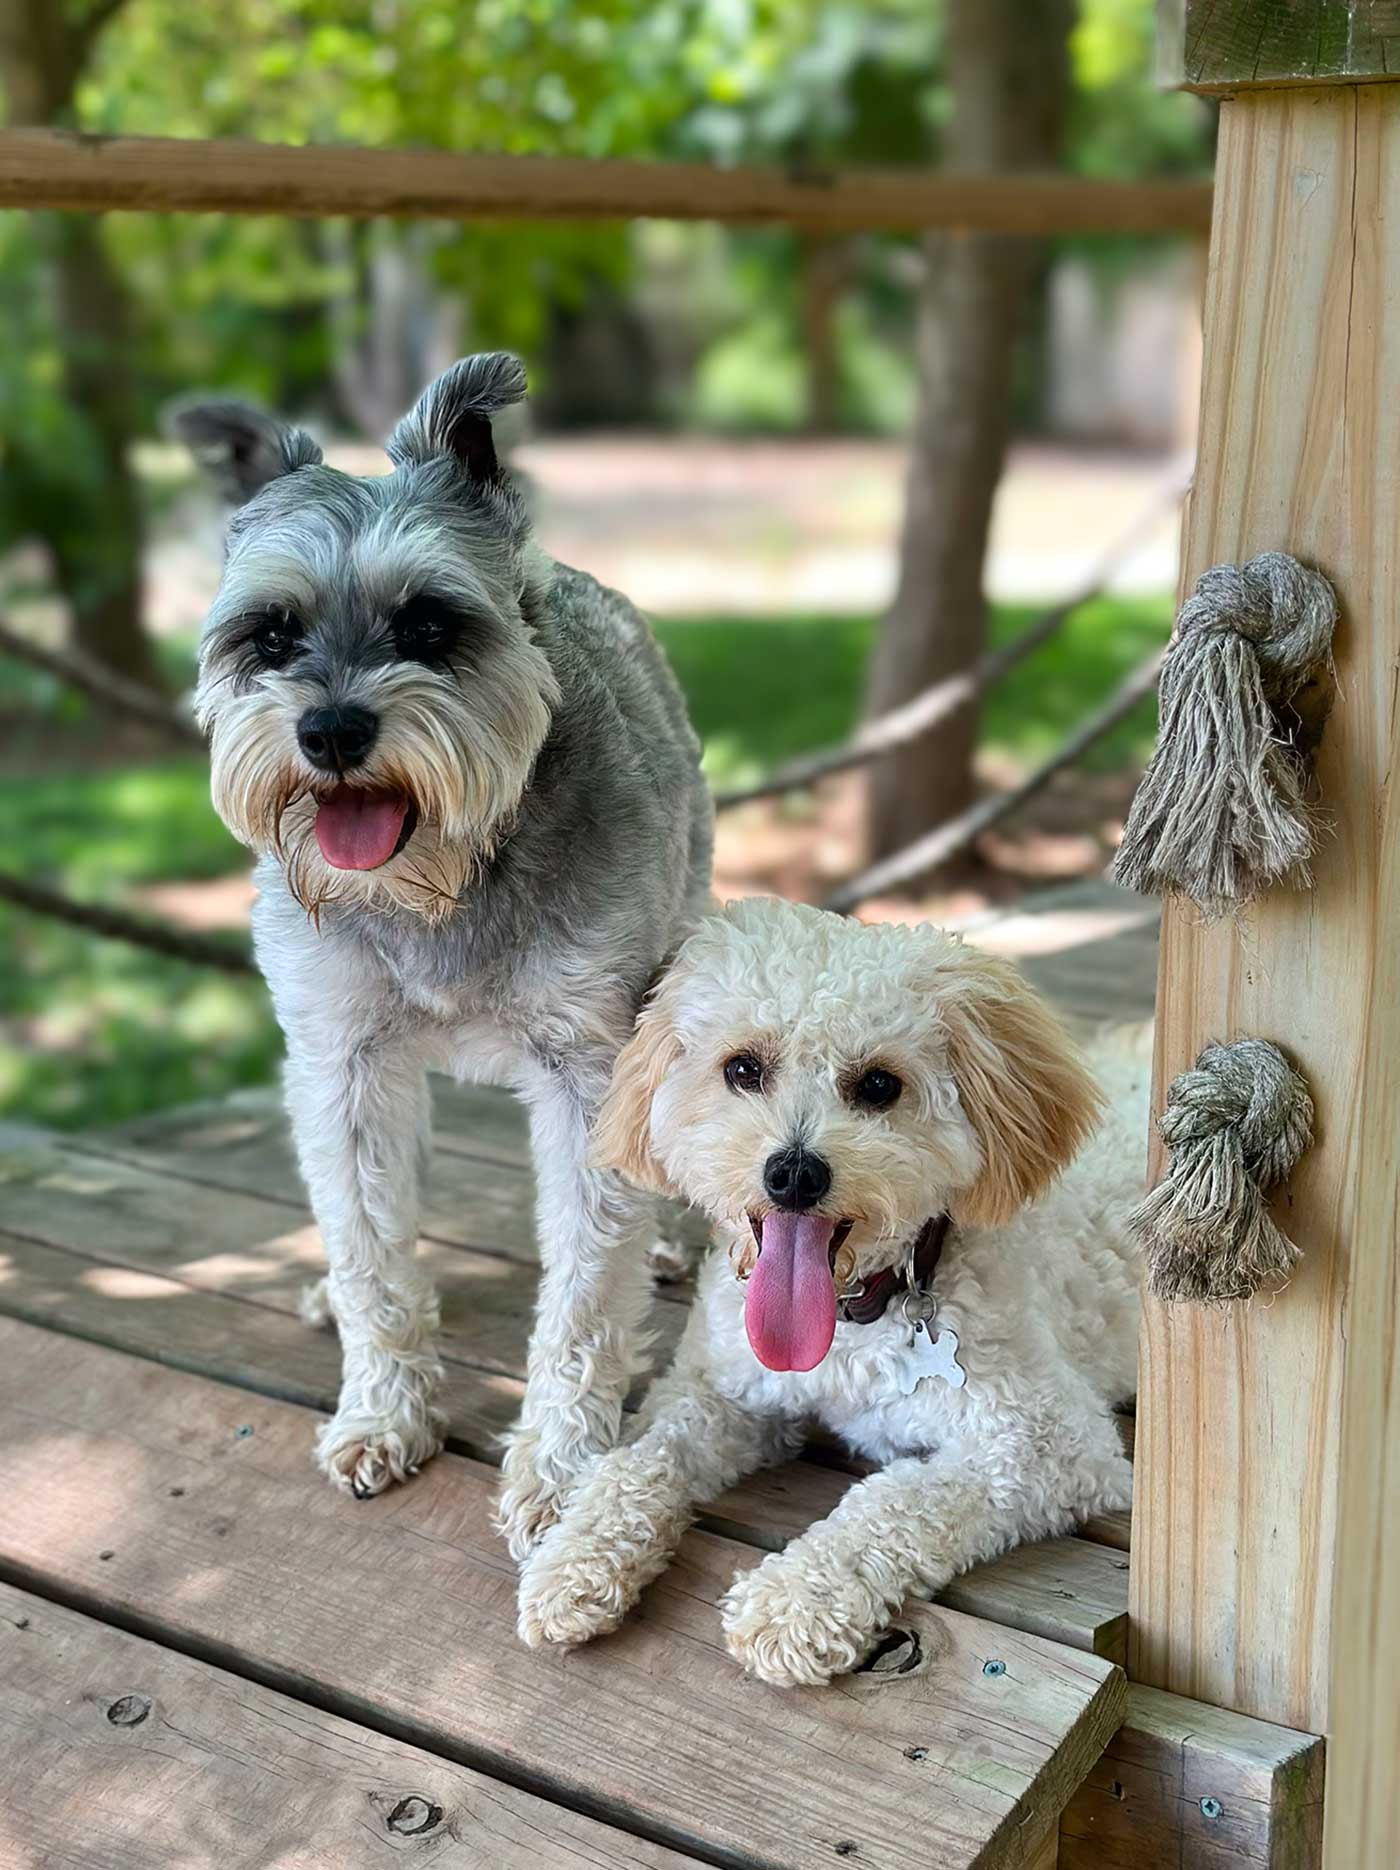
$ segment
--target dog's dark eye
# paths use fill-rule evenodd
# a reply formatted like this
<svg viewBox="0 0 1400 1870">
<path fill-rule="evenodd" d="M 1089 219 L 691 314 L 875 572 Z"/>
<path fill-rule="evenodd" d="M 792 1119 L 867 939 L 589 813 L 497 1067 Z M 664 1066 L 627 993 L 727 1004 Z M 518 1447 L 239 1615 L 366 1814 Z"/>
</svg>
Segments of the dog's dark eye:
<svg viewBox="0 0 1400 1870">
<path fill-rule="evenodd" d="M 725 1081 L 731 1090 L 738 1092 L 756 1092 L 762 1090 L 764 1081 L 764 1069 L 760 1060 L 751 1053 L 738 1053 L 725 1060 L 723 1071 Z"/>
<path fill-rule="evenodd" d="M 267 669 L 280 669 L 290 661 L 298 646 L 298 632 L 290 617 L 284 614 L 274 614 L 268 616 L 251 630 L 247 640 L 259 663 Z"/>
<path fill-rule="evenodd" d="M 460 627 L 460 619 L 451 606 L 427 593 L 408 600 L 392 617 L 391 626 L 396 652 L 401 659 L 432 663 L 443 659 L 455 643 Z"/>
<path fill-rule="evenodd" d="M 854 1084 L 851 1091 L 851 1098 L 854 1103 L 871 1110 L 884 1110 L 897 1103 L 904 1085 L 898 1076 L 884 1068 L 876 1067 L 865 1072 Z"/>
</svg>

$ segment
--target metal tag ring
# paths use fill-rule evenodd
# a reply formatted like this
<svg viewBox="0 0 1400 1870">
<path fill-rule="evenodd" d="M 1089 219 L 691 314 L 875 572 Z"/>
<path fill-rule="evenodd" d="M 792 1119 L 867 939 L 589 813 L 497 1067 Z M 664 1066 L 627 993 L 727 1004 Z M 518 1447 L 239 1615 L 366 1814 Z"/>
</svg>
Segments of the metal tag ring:
<svg viewBox="0 0 1400 1870">
<path fill-rule="evenodd" d="M 928 1325 L 937 1313 L 937 1303 L 931 1294 L 914 1291 L 904 1293 L 901 1302 L 901 1309 L 905 1322 L 911 1325 L 921 1324 Z"/>
</svg>

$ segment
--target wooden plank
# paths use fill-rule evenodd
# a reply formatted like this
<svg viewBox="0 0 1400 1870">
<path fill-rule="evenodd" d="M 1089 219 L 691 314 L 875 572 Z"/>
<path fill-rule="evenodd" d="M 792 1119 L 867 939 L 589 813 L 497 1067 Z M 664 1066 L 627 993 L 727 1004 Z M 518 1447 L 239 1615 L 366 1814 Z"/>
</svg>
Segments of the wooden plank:
<svg viewBox="0 0 1400 1870">
<path fill-rule="evenodd" d="M 452 1870 L 681 1870 L 695 1861 L 319 1709 L 0 1582 L 0 1859 L 12 1870 L 183 1870 L 197 1863 L 218 1870 L 276 1864 L 279 1870 L 374 1870 L 402 1850 Z"/>
<path fill-rule="evenodd" d="M 1209 184 L 1182 180 L 1117 182 L 1057 174 L 954 174 L 925 170 L 764 169 L 639 161 L 459 154 L 438 151 L 87 135 L 48 129 L 9 129 L 0 134 L 0 207 L 91 211 L 126 210 L 400 218 L 593 220 L 641 217 L 787 225 L 823 232 L 942 228 L 1037 235 L 1073 232 L 1200 232 L 1209 224 Z"/>
<path fill-rule="evenodd" d="M 295 1314 L 305 1287 L 325 1270 L 319 1236 L 305 1206 L 187 1183 L 123 1159 L 86 1152 L 77 1144 L 57 1137 L 0 1155 L 5 1228 L 40 1243 L 55 1246 Z M 418 1255 L 439 1286 L 442 1303 L 443 1354 L 486 1370 L 521 1375 L 535 1302 L 536 1270 L 516 1261 L 423 1240 Z M 651 1321 L 663 1356 L 674 1346 L 685 1323 L 685 1307 L 662 1290 Z M 503 1171 L 477 1165 L 483 1183 Z"/>
<path fill-rule="evenodd" d="M 1130 1550 L 1131 1510 L 1123 1510 L 1092 1516 L 1085 1520 L 1078 1529 L 1079 1536 L 1124 1553 Z"/>
<path fill-rule="evenodd" d="M 1119 1552 L 1074 1537 L 1026 1544 L 954 1580 L 936 1600 L 954 1608 L 967 1609 L 977 1606 L 976 1615 L 1079 1647 L 1087 1640 L 1095 1653 L 1122 1664 L 1126 1655 L 1128 1588 L 1128 1559 Z"/>
<path fill-rule="evenodd" d="M 1400 75 L 1400 0 L 1159 0 L 1158 67 L 1163 81 L 1204 93 L 1234 93 L 1251 88 L 1391 80 Z"/>
<path fill-rule="evenodd" d="M 1367 1579 L 1375 1544 L 1337 1541 L 1336 1484 L 1343 1467 L 1341 1374 L 1347 1356 L 1349 1397 L 1392 1380 L 1400 1264 L 1394 1223 L 1400 1006 L 1393 953 L 1400 911 L 1394 771 L 1397 751 L 1395 670 L 1400 642 L 1400 430 L 1384 418 L 1400 387 L 1400 248 L 1392 236 L 1400 201 L 1400 91 L 1376 86 L 1269 92 L 1222 105 L 1218 212 L 1208 280 L 1200 459 L 1185 531 L 1185 585 L 1209 565 L 1280 548 L 1322 568 L 1339 589 L 1338 699 L 1321 746 L 1317 777 L 1330 821 L 1310 890 L 1276 889 L 1253 909 L 1247 927 L 1204 927 L 1193 909 L 1168 908 L 1164 919 L 1154 1096 L 1212 1039 L 1251 1033 L 1283 1043 L 1307 1076 L 1318 1104 L 1318 1139 L 1291 1180 L 1285 1224 L 1305 1254 L 1288 1288 L 1268 1301 L 1216 1310 L 1146 1303 L 1142 1351 L 1129 1662 L 1135 1679 L 1300 1729 L 1328 1732 L 1338 1719 L 1359 1747 L 1358 1723 L 1400 1674 L 1400 1622 L 1376 1645 Z M 1350 1654 L 1364 1669 L 1328 1702 L 1334 1574 Z M 1346 1302 L 1351 1255 L 1359 1255 L 1369 1311 Z M 1358 1785 L 1344 1745 L 1333 1739 L 1332 1784 Z M 1349 1414 L 1347 1463 L 1377 1424 Z M 1376 1748 L 1375 1768 L 1394 1796 L 1394 1749 Z M 1400 1835 L 1391 1833 L 1389 1864 L 1400 1860 Z"/>
<path fill-rule="evenodd" d="M 164 1110 L 83 1134 L 85 1144 L 137 1147 L 144 1155 L 172 1150 L 204 1163 L 211 1174 L 221 1170 L 237 1178 L 230 1185 L 257 1189 L 247 1178 L 266 1162 L 276 1176 L 276 1188 L 300 1185 L 281 1096 L 274 1087 L 255 1087 L 222 1098 Z M 437 1075 L 431 1077 L 435 1149 L 528 1169 L 530 1161 L 527 1121 L 519 1101 L 505 1090 L 457 1083 Z"/>
<path fill-rule="evenodd" d="M 12 1580 L 245 1670 L 282 1692 L 308 1693 L 343 1717 L 389 1726 L 406 1740 L 479 1763 L 681 1848 L 770 1867 L 828 1865 L 838 1844 L 885 1870 L 905 1865 L 1025 1865 L 1122 1717 L 1122 1674 L 1101 1659 L 935 1608 L 911 1607 L 900 1621 L 913 1638 L 900 1663 L 847 1678 L 840 1690 L 773 1691 L 742 1677 L 721 1646 L 713 1604 L 731 1576 L 759 1555 L 712 1535 L 691 1534 L 674 1566 L 619 1635 L 577 1652 L 528 1652 L 514 1640 L 514 1572 L 490 1528 L 491 1470 L 446 1455 L 408 1487 L 365 1503 L 332 1492 L 306 1470 L 302 1412 L 85 1344 L 56 1345 L 51 1334 L 11 1321 L 0 1323 L 0 1560 Z M 897 1782 L 899 1796 L 868 1796 Z"/>
<path fill-rule="evenodd" d="M 1325 1743 L 1320 1739 L 1131 1683 L 1125 1723 L 1062 1814 L 1059 1844 L 1061 1870 L 1315 1870 L 1320 1860 Z M 1359 1860 L 1338 1858 L 1339 1867 Z"/>
<path fill-rule="evenodd" d="M 533 1216 L 534 1188 L 525 1118 L 517 1100 L 504 1091 L 434 1079 L 434 1147 L 424 1182 L 421 1232 L 426 1239 L 496 1253 L 534 1265 L 538 1259 Z M 279 1096 L 273 1090 L 253 1090 L 228 1099 L 160 1113 L 117 1126 L 64 1139 L 65 1146 L 116 1157 L 211 1186 L 278 1199 L 306 1209 L 306 1197 Z M 693 1216 L 689 1223 L 697 1243 L 703 1242 L 703 1225 Z M 679 1204 L 660 1204 L 674 1227 Z"/>
<path fill-rule="evenodd" d="M 309 1331 L 293 1316 L 137 1269 L 107 1264 L 0 1232 L 0 1313 L 82 1336 L 88 1340 L 326 1413 L 333 1409 L 339 1378 L 339 1350 L 332 1333 Z M 973 1614 L 1120 1660 L 1128 1586 L 1116 1553 L 1081 1540 L 1048 1541 L 987 1564 L 955 1582 L 941 1599 Z M 746 1479 L 701 1514 L 702 1525 L 762 1549 L 777 1549 L 833 1510 L 853 1475 L 815 1462 L 799 1461 Z M 446 1359 L 443 1397 L 452 1448 L 494 1462 L 499 1437 L 515 1417 L 523 1391 L 523 1343 L 508 1376 Z"/>
<path fill-rule="evenodd" d="M 0 1232 L 0 1313 L 120 1349 L 177 1370 L 207 1375 L 248 1390 L 329 1414 L 334 1408 L 340 1378 L 340 1352 L 334 1333 L 307 1329 L 295 1315 L 200 1289 L 138 1269 L 111 1265 Z M 490 1372 L 447 1359 L 442 1397 L 453 1445 L 479 1459 L 492 1459 L 499 1439 L 517 1417 L 524 1386 L 519 1377 Z M 757 1502 L 740 1499 L 734 1506 L 735 1517 L 757 1510 Z M 310 1463 L 311 1427 L 306 1424 L 305 1453 Z"/>
<path fill-rule="evenodd" d="M 215 1188 L 281 1201 L 307 1213 L 308 1204 L 280 1100 L 271 1092 L 244 1093 L 225 1107 L 211 1103 L 64 1140 L 64 1146 L 88 1154 L 103 1154 Z M 428 1240 L 495 1253 L 532 1265 L 538 1261 L 533 1218 L 533 1179 L 528 1166 L 528 1145 L 522 1145 L 520 1162 L 496 1154 L 496 1136 L 467 1127 L 472 1119 L 444 1133 L 438 1096 L 439 1121 L 424 1185 L 421 1233 Z M 476 1093 L 498 1124 L 497 1136 L 507 1131 L 501 1117 L 515 1118 L 515 1110 L 501 1110 L 504 1093 Z"/>
</svg>

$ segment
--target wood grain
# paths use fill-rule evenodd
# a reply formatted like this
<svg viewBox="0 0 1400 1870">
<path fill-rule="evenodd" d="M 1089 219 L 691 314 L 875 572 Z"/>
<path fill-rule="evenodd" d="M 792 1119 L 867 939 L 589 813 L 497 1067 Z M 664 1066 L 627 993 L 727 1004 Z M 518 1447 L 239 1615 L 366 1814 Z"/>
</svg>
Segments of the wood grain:
<svg viewBox="0 0 1400 1870">
<path fill-rule="evenodd" d="M 66 1140 L 66 1145 L 85 1154 L 104 1155 L 210 1187 L 282 1202 L 308 1214 L 309 1207 L 280 1101 L 271 1091 L 245 1092 L 225 1108 L 213 1103 Z M 516 1109 L 500 1109 L 501 1093 L 479 1094 L 496 1127 L 463 1131 L 443 1128 L 438 1092 L 439 1118 L 423 1187 L 422 1237 L 443 1245 L 471 1248 L 534 1266 L 538 1260 L 533 1221 L 533 1181 L 525 1145 L 518 1160 L 496 1151 L 506 1141 Z"/>
<path fill-rule="evenodd" d="M 303 1197 L 254 1196 L 185 1180 L 139 1160 L 97 1153 L 55 1136 L 0 1153 L 0 1192 L 6 1229 L 41 1242 L 295 1314 L 305 1287 L 325 1271 L 321 1242 Z M 424 1238 L 419 1245 L 419 1261 L 430 1271 L 442 1296 L 442 1350 L 449 1357 L 504 1374 L 522 1375 L 538 1277 L 533 1264 Z M 496 1236 L 529 1237 L 528 1186 L 499 1166 L 474 1165 L 474 1187 L 494 1188 L 500 1218 Z M 651 1321 L 663 1356 L 673 1348 L 685 1323 L 686 1307 L 661 1289 Z M 479 1212 L 488 1198 L 467 1200 L 467 1211 Z"/>
<path fill-rule="evenodd" d="M 0 1582 L 0 1860 L 11 1870 L 376 1870 L 400 1854 L 450 1870 L 677 1870 L 695 1861 L 284 1695 Z"/>
<path fill-rule="evenodd" d="M 1024 1545 L 954 1580 L 940 1595 L 938 1601 L 1055 1640 L 1083 1647 L 1086 1637 L 1094 1652 L 1122 1664 L 1126 1659 L 1126 1646 L 1129 1560 L 1123 1554 L 1085 1539 L 1065 1538 Z"/>
<path fill-rule="evenodd" d="M 1159 71 L 1163 81 L 1201 92 L 1236 92 L 1254 87 L 1387 80 L 1400 76 L 1400 0 L 1159 0 Z"/>
<path fill-rule="evenodd" d="M 1061 1816 L 1059 1860 L 1063 1870 L 1316 1870 L 1320 1856 L 1325 1745 L 1320 1739 L 1130 1683 L 1126 1721 Z"/>
<path fill-rule="evenodd" d="M 450 152 L 85 135 L 44 128 L 0 131 L 0 207 L 89 211 L 126 210 L 400 218 L 596 220 L 641 217 L 745 223 L 781 223 L 817 232 L 944 228 L 1042 236 L 1072 232 L 1199 232 L 1209 224 L 1210 185 L 1188 180 L 1116 182 L 1059 174 L 954 174 L 923 169 L 842 171 L 820 168 L 766 169 L 618 160 L 455 154 Z"/>
<path fill-rule="evenodd" d="M 534 1189 L 525 1116 L 517 1100 L 502 1090 L 457 1085 L 440 1078 L 433 1080 L 434 1146 L 424 1181 L 421 1232 L 425 1238 L 448 1245 L 470 1247 L 531 1264 L 538 1263 L 533 1216 Z M 71 1147 L 169 1171 L 183 1179 L 285 1201 L 306 1210 L 306 1198 L 280 1098 L 273 1090 L 242 1091 L 228 1100 L 163 1112 L 68 1140 Z M 699 1247 L 708 1241 L 701 1220 L 689 1216 L 689 1235 Z M 672 1229 L 682 1211 L 677 1203 L 659 1204 Z M 497 1172 L 483 1175 L 481 1164 L 490 1163 Z"/>
<path fill-rule="evenodd" d="M 1217 216 L 1208 278 L 1200 462 L 1185 529 L 1185 584 L 1210 565 L 1280 548 L 1322 568 L 1337 586 L 1342 615 L 1336 643 L 1339 695 L 1317 762 L 1320 788 L 1333 828 L 1317 859 L 1313 889 L 1273 891 L 1242 926 L 1201 927 L 1195 914 L 1171 907 L 1164 918 L 1155 1079 L 1156 1102 L 1206 1041 L 1253 1034 L 1281 1042 L 1307 1075 L 1318 1104 L 1317 1140 L 1293 1178 L 1282 1220 L 1305 1254 L 1293 1282 L 1275 1297 L 1219 1311 L 1146 1305 L 1140 1384 L 1130 1659 L 1134 1678 L 1300 1729 L 1328 1729 L 1332 1585 L 1355 1616 L 1368 1557 L 1336 1534 L 1344 1341 L 1350 1336 L 1354 1396 L 1378 1379 L 1396 1307 L 1395 1122 L 1400 1013 L 1392 962 L 1400 909 L 1395 853 L 1396 666 L 1400 648 L 1400 428 L 1388 418 L 1400 384 L 1400 247 L 1394 239 L 1394 178 L 1400 171 L 1400 93 L 1389 87 L 1271 91 L 1222 105 Z M 1370 1316 L 1345 1305 L 1352 1255 L 1364 1264 Z M 1395 1650 L 1373 1665 L 1397 1675 Z"/>
<path fill-rule="evenodd" d="M 740 1676 L 719 1642 L 714 1602 L 730 1577 L 758 1554 L 707 1534 L 690 1535 L 675 1565 L 617 1637 L 576 1652 L 529 1653 L 513 1640 L 513 1569 L 489 1528 L 493 1473 L 452 1455 L 433 1463 L 413 1485 L 367 1503 L 334 1494 L 306 1469 L 301 1411 L 70 1340 L 8 1320 L 0 1324 L 0 1561 L 13 1581 L 253 1674 L 270 1687 L 391 1728 L 410 1743 L 462 1757 L 601 1816 L 624 1817 L 671 1846 L 773 1867 L 827 1865 L 842 1841 L 876 1868 L 1027 1864 L 1122 1717 L 1122 1674 L 1099 1658 L 939 1609 L 911 1607 L 900 1621 L 916 1640 L 894 1664 L 848 1678 L 838 1690 L 771 1691 Z"/>
<path fill-rule="evenodd" d="M 1329 1762 L 1325 1860 L 1331 1866 L 1376 1870 L 1400 1864 L 1400 1411 L 1400 1071 L 1394 1032 L 1400 992 L 1400 810 L 1391 783 L 1397 736 L 1396 495 L 1396 439 L 1385 409 L 1400 388 L 1400 348 L 1394 336 L 1400 277 L 1395 230 L 1400 211 L 1400 108 L 1381 108 L 1394 94 L 1386 90 L 1357 100 L 1358 280 L 1365 321 L 1357 336 L 1356 381 L 1348 403 L 1349 447 L 1357 472 L 1376 486 L 1358 549 L 1369 554 L 1369 574 L 1358 598 L 1358 624 L 1372 639 L 1370 667 L 1376 686 L 1357 693 L 1375 740 L 1379 782 L 1368 798 L 1375 922 L 1366 959 L 1369 1019 L 1360 1026 L 1348 1168 L 1355 1181 L 1350 1287 L 1346 1304 L 1335 1566 L 1333 1584 Z"/>
<path fill-rule="evenodd" d="M 227 1173 L 236 1178 L 231 1185 L 248 1187 L 247 1177 L 265 1160 L 274 1165 L 279 1187 L 291 1183 L 301 1189 L 280 1093 L 271 1087 L 253 1087 L 220 1098 L 151 1113 L 83 1135 L 83 1142 L 102 1147 L 134 1146 L 148 1162 L 166 1148 L 204 1163 L 210 1173 Z M 435 1074 L 431 1079 L 435 1149 L 530 1168 L 528 1129 L 524 1110 L 517 1099 L 504 1090 L 456 1083 Z"/>
<path fill-rule="evenodd" d="M 339 1352 L 333 1333 L 308 1331 L 295 1316 L 128 1266 L 118 1266 L 0 1232 L 0 1312 L 327 1414 L 333 1409 L 339 1381 Z M 1128 1582 L 1118 1554 L 1082 1539 L 1046 1541 L 992 1561 L 955 1581 L 943 1600 L 974 1614 L 1122 1661 Z M 701 1525 L 764 1550 L 777 1549 L 833 1510 L 854 1477 L 847 1471 L 803 1460 L 748 1477 L 700 1514 Z M 523 1337 L 508 1376 L 447 1358 L 442 1401 L 448 1415 L 450 1445 L 458 1452 L 494 1463 L 500 1437 L 517 1414 L 523 1389 Z"/>
</svg>

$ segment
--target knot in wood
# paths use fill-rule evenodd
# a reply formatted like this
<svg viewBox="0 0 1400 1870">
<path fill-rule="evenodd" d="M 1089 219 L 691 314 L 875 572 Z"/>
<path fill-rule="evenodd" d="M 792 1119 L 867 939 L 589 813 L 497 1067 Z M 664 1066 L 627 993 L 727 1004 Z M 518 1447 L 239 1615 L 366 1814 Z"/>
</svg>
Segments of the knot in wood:
<svg viewBox="0 0 1400 1870">
<path fill-rule="evenodd" d="M 397 1802 L 385 1817 L 386 1828 L 393 1833 L 408 1836 L 422 1835 L 437 1827 L 442 1822 L 443 1812 L 440 1806 L 419 1795 L 408 1795 Z"/>
</svg>

